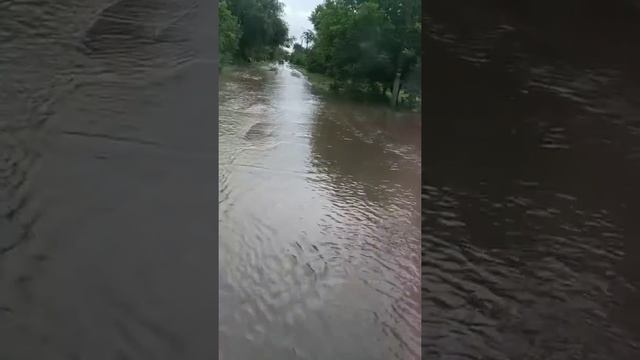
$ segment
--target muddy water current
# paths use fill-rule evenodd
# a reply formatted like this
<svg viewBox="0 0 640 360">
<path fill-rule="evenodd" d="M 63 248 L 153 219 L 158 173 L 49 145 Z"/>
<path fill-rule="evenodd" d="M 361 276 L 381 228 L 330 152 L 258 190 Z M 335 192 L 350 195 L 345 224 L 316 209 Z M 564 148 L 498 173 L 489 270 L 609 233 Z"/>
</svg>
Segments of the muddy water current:
<svg viewBox="0 0 640 360">
<path fill-rule="evenodd" d="M 420 115 L 413 113 L 395 113 L 386 107 L 352 102 L 318 94 L 304 76 L 286 64 L 271 70 L 245 69 L 222 74 L 220 86 L 220 142 L 219 146 L 220 212 L 220 343 L 223 357 L 233 359 L 417 359 L 420 355 L 420 250 Z"/>
<path fill-rule="evenodd" d="M 423 213 L 422 298 L 423 359 L 640 359 L 640 229 L 638 221 L 640 192 L 640 88 L 638 74 L 637 27 L 625 21 L 630 11 L 613 20 L 612 9 L 626 2 L 600 2 L 600 8 L 575 7 L 569 2 L 521 3 L 528 11 L 517 12 L 506 4 L 469 6 L 432 2 L 429 8 L 425 64 L 426 82 L 424 101 Z"/>
</svg>

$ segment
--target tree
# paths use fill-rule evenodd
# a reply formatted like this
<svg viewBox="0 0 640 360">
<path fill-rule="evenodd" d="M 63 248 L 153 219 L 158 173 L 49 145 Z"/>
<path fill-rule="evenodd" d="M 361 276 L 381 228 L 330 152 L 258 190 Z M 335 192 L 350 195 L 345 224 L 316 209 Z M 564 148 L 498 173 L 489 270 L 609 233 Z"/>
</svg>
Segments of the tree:
<svg viewBox="0 0 640 360">
<path fill-rule="evenodd" d="M 294 36 L 290 36 L 292 37 L 288 37 L 284 44 L 285 47 L 291 47 L 295 44 L 296 40 L 296 37 Z"/>
<path fill-rule="evenodd" d="M 282 18 L 283 12 L 283 4 L 277 0 L 226 0 L 233 15 L 237 17 L 240 28 L 240 34 L 237 53 L 240 58 L 250 61 L 257 60 L 273 59 L 278 52 L 278 48 L 286 44 L 288 37 L 288 29 L 286 24 Z"/>
<path fill-rule="evenodd" d="M 307 65 L 314 64 L 314 68 L 322 68 L 323 72 L 340 82 L 356 86 L 366 85 L 371 89 L 381 88 L 384 94 L 388 88 L 392 90 L 391 104 L 395 106 L 398 102 L 399 92 L 403 81 L 416 65 L 420 52 L 420 10 L 421 5 L 418 0 L 327 0 L 322 4 L 316 7 L 309 18 L 315 30 L 313 45 L 308 54 Z"/>
<path fill-rule="evenodd" d="M 310 30 L 305 30 L 302 34 L 302 38 L 304 41 L 306 46 L 304 47 L 308 48 L 309 47 L 309 43 L 313 42 L 315 39 L 315 34 Z"/>
<path fill-rule="evenodd" d="M 290 56 L 290 62 L 293 64 L 306 67 L 307 65 L 307 49 L 304 48 L 301 44 L 297 43 L 293 44 L 293 48 L 292 52 Z"/>
<path fill-rule="evenodd" d="M 421 3 L 415 0 L 378 0 L 382 8 L 386 9 L 385 13 L 393 24 L 393 29 L 391 45 L 395 67 L 395 73 L 391 103 L 395 106 L 397 104 L 400 86 L 406 75 L 410 73 L 412 68 L 415 67 L 421 54 Z"/>
<path fill-rule="evenodd" d="M 230 60 L 234 56 L 238 49 L 238 43 L 241 33 L 240 26 L 237 19 L 230 10 L 226 0 L 220 0 L 218 4 L 219 34 L 219 53 L 221 58 L 221 62 L 225 62 Z"/>
</svg>

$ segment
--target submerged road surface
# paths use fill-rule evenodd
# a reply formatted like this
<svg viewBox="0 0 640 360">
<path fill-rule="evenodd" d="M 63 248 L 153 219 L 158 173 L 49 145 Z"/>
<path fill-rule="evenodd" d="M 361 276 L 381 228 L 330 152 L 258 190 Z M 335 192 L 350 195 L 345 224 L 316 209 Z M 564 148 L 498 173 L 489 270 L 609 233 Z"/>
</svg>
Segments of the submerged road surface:
<svg viewBox="0 0 640 360">
<path fill-rule="evenodd" d="M 215 358 L 217 326 L 216 231 L 217 196 L 216 117 L 216 9 L 214 1 L 170 2 L 158 0 L 85 1 L 64 0 L 52 2 L 11 1 L 0 3 L 0 233 L 0 359 L 83 359 L 102 360 L 125 359 L 208 359 Z"/>
<path fill-rule="evenodd" d="M 317 96 L 305 78 L 285 64 L 276 71 L 241 70 L 222 75 L 220 86 L 219 162 L 220 240 L 219 264 L 220 300 L 220 343 L 223 359 L 354 359 L 420 359 L 420 128 L 419 115 L 395 113 L 385 108 Z"/>
</svg>

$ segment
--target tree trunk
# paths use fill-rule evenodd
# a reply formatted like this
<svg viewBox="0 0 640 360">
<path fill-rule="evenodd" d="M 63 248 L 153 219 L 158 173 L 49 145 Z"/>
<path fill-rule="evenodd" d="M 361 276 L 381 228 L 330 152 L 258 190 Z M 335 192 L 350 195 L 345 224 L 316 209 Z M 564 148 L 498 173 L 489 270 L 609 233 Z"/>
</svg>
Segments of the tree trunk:
<svg viewBox="0 0 640 360">
<path fill-rule="evenodd" d="M 392 92 L 391 103 L 392 107 L 396 107 L 398 103 L 398 100 L 400 88 L 400 84 L 401 80 L 400 79 L 401 75 L 400 71 L 398 71 L 394 80 Z"/>
</svg>

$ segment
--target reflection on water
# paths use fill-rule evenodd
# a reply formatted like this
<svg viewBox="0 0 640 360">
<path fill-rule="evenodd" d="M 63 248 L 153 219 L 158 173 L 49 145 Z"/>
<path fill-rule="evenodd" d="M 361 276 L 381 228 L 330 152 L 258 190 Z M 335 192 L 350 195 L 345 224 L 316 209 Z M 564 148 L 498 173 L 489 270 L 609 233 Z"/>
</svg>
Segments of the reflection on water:
<svg viewBox="0 0 640 360">
<path fill-rule="evenodd" d="M 640 358 L 640 293 L 638 228 L 638 145 L 639 89 L 630 65 L 638 56 L 637 49 L 624 46 L 626 39 L 613 37 L 614 30 L 596 27 L 599 37 L 590 38 L 590 31 L 576 44 L 550 40 L 556 32 L 532 31 L 533 25 L 490 9 L 468 18 L 466 32 L 454 27 L 455 17 L 434 6 L 428 58 L 424 67 L 431 84 L 425 97 L 426 127 L 423 200 L 424 227 L 423 232 L 423 356 L 435 358 L 500 359 L 634 359 Z M 592 39 L 613 38 L 611 46 L 580 47 Z M 578 33 L 563 34 L 557 36 L 580 37 Z"/>
<path fill-rule="evenodd" d="M 204 359 L 214 354 L 215 318 L 215 263 L 209 258 L 216 250 L 215 235 L 216 193 L 215 145 L 210 140 L 216 136 L 215 77 L 215 5 L 207 1 L 122 0 L 54 1 L 0 1 L 0 255 L 0 359 Z"/>
<path fill-rule="evenodd" d="M 305 79 L 294 75 L 287 66 L 281 66 L 277 72 L 247 69 L 223 75 L 220 91 L 220 273 L 220 343 L 223 356 L 230 359 L 334 359 L 419 359 L 419 205 L 418 201 L 420 156 L 419 121 L 415 115 L 395 114 L 384 109 L 325 99 L 313 93 Z"/>
</svg>

